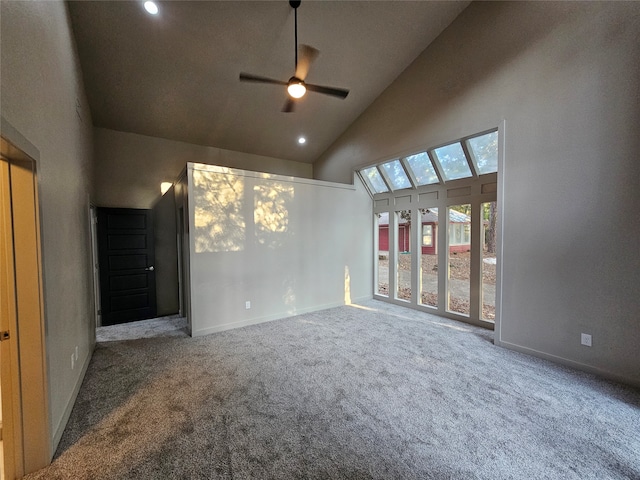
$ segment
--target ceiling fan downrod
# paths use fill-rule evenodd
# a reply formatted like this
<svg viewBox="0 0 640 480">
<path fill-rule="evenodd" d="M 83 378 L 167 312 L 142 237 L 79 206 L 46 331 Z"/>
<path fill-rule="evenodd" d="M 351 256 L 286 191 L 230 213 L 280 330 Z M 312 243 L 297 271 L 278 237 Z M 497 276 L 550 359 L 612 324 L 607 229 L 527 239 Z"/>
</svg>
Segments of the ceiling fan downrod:
<svg viewBox="0 0 640 480">
<path fill-rule="evenodd" d="M 289 0 L 289 4 L 294 10 L 294 38 L 295 58 L 295 62 L 294 69 L 297 69 L 298 63 L 298 46 L 297 23 L 297 8 L 301 5 L 301 0 Z"/>
</svg>

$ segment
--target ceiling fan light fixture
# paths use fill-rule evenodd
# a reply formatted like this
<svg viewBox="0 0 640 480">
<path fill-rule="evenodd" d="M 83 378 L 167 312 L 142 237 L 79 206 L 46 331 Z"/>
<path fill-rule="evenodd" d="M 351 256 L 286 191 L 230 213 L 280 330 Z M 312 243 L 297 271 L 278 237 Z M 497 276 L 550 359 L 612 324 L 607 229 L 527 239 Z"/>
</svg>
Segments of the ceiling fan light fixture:
<svg viewBox="0 0 640 480">
<path fill-rule="evenodd" d="M 290 96 L 297 99 L 305 95 L 306 89 L 304 82 L 295 78 L 291 78 L 288 84 L 287 89 Z"/>
</svg>

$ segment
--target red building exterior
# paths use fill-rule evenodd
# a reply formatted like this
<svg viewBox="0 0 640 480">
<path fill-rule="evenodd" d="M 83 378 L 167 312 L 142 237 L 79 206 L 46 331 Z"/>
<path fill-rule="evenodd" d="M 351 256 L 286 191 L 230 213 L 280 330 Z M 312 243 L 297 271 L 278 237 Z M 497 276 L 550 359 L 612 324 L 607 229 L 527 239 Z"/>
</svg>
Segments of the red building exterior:
<svg viewBox="0 0 640 480">
<path fill-rule="evenodd" d="M 437 239 L 438 217 L 437 207 L 425 211 L 422 215 L 422 222 L 421 226 L 422 230 L 422 246 L 421 244 L 422 254 L 437 254 Z M 398 252 L 407 252 L 411 251 L 411 224 L 405 219 L 399 217 L 398 234 Z M 389 251 L 389 226 L 388 213 L 385 212 L 380 214 L 378 223 L 379 227 L 379 251 Z M 450 225 L 456 228 L 470 229 L 470 217 L 462 213 L 450 210 Z M 464 241 L 461 243 L 450 245 L 449 250 L 451 253 L 462 252 L 470 251 L 470 242 Z"/>
</svg>

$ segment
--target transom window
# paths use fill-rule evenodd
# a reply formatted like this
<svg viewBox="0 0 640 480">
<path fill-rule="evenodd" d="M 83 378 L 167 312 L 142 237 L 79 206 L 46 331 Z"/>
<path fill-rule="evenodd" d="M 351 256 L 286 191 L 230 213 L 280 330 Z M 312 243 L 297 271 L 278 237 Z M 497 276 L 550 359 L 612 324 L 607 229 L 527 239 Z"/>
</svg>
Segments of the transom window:
<svg viewBox="0 0 640 480">
<path fill-rule="evenodd" d="M 406 157 L 406 161 L 414 174 L 416 181 L 416 185 L 419 186 L 438 183 L 439 179 L 435 169 L 426 151 Z"/>
<path fill-rule="evenodd" d="M 452 180 L 471 177 L 472 173 L 469 163 L 460 143 L 456 142 L 433 150 L 435 156 L 439 162 L 446 180 Z"/>
<path fill-rule="evenodd" d="M 400 161 L 401 160 L 393 160 L 393 161 L 382 164 L 382 168 L 384 172 L 390 183 L 393 190 L 398 190 L 412 187 L 408 177 Z"/>
<path fill-rule="evenodd" d="M 382 193 L 390 191 L 385 182 L 377 169 L 374 165 L 373 167 L 366 168 L 360 171 L 360 173 L 365 182 L 373 193 Z"/>
<path fill-rule="evenodd" d="M 498 136 L 498 132 L 495 131 L 490 133 L 469 139 L 467 143 L 471 154 L 474 158 L 479 174 L 486 174 L 494 172 L 497 172 L 498 156 L 497 144 Z"/>
<path fill-rule="evenodd" d="M 372 194 L 383 193 L 434 184 L 443 184 L 452 180 L 475 177 L 496 172 L 498 164 L 498 130 L 492 130 L 420 152 L 364 168 L 358 172 Z"/>
</svg>

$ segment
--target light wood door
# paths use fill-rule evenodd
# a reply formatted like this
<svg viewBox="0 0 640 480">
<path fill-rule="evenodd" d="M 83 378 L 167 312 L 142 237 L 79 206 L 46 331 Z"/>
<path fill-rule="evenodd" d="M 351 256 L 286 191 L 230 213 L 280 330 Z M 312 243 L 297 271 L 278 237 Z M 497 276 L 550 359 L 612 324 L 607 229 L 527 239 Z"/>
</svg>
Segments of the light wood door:
<svg viewBox="0 0 640 480">
<path fill-rule="evenodd" d="M 0 367 L 1 371 L 5 478 L 10 479 L 17 478 L 46 466 L 51 460 L 51 440 L 49 427 L 43 306 L 39 214 L 35 164 L 31 159 L 5 157 L 5 150 L 16 154 L 15 149 L 9 148 L 2 138 L 2 154 L 0 165 L 0 278 L 1 285 L 0 304 Z"/>
<path fill-rule="evenodd" d="M 18 360 L 16 340 L 16 335 L 0 341 L 0 376 L 2 385 L 1 398 L 2 402 L 3 436 L 3 471 L 5 479 L 11 479 L 23 476 L 22 461 L 22 449 L 15 446 L 22 446 L 22 430 L 20 426 L 21 411 L 18 393 L 20 389 L 18 371 Z M 13 252 L 13 237 L 11 213 L 11 201 L 9 163 L 6 159 L 1 158 L 0 165 L 0 312 L 0 332 L 15 332 L 17 328 L 17 317 L 15 297 L 15 270 Z"/>
</svg>

